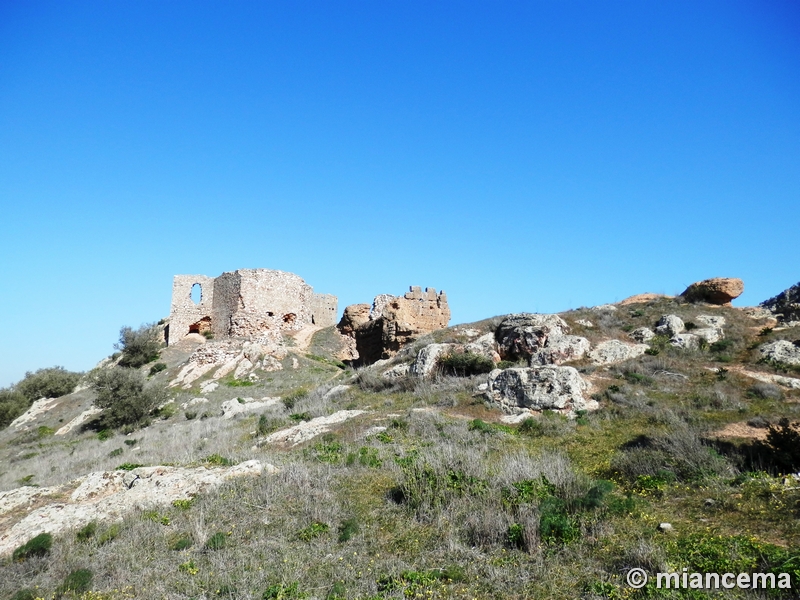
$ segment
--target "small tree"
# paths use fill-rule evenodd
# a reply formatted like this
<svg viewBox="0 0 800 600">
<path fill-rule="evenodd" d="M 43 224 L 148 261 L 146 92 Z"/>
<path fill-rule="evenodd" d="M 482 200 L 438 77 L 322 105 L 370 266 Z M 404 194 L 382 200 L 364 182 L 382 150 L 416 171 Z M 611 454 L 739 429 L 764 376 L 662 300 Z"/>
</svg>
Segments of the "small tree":
<svg viewBox="0 0 800 600">
<path fill-rule="evenodd" d="M 0 389 L 0 428 L 5 428 L 15 419 L 26 411 L 29 405 L 27 398 L 17 390 L 5 388 L 7 389 Z"/>
<path fill-rule="evenodd" d="M 80 380 L 82 373 L 68 371 L 61 366 L 41 369 L 34 372 L 27 372 L 24 378 L 14 386 L 17 391 L 21 393 L 31 402 L 41 398 L 57 398 L 72 393 Z"/>
<path fill-rule="evenodd" d="M 149 417 L 165 399 L 166 395 L 164 390 L 153 384 L 148 385 L 143 374 L 134 370 L 118 368 L 113 368 L 98 371 L 93 378 L 92 387 L 97 395 L 94 403 L 99 408 L 103 409 L 101 420 L 103 426 L 115 428 L 125 425 L 136 425 L 145 422 Z"/>
<path fill-rule="evenodd" d="M 119 341 L 114 347 L 123 353 L 118 365 L 125 367 L 137 368 L 154 361 L 158 359 L 162 341 L 159 328 L 156 324 L 143 324 L 136 330 L 126 326 L 121 328 Z"/>
</svg>

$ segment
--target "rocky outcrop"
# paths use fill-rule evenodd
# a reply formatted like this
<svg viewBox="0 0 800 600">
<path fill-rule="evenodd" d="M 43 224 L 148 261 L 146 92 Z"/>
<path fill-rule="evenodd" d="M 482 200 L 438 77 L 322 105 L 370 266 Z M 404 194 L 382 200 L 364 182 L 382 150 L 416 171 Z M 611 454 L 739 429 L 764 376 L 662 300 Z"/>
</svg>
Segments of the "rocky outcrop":
<svg viewBox="0 0 800 600">
<path fill-rule="evenodd" d="M 626 306 L 634 304 L 638 304 L 652 302 L 652 301 L 664 298 L 669 298 L 671 297 L 662 294 L 652 293 L 643 293 L 641 294 L 633 295 L 617 303 L 620 306 Z"/>
<path fill-rule="evenodd" d="M 434 373 L 438 362 L 442 356 L 446 355 L 453 350 L 456 346 L 455 344 L 429 344 L 419 351 L 415 360 L 410 367 L 410 373 L 415 376 L 420 377 L 427 377 Z"/>
<path fill-rule="evenodd" d="M 38 534 L 46 532 L 56 534 L 83 526 L 92 521 L 119 521 L 129 511 L 169 505 L 176 500 L 188 499 L 200 493 L 206 492 L 233 478 L 244 476 L 259 476 L 263 473 L 273 473 L 278 470 L 272 465 L 251 460 L 232 467 L 220 468 L 187 468 L 162 466 L 142 467 L 129 471 L 95 472 L 77 480 L 70 485 L 51 488 L 20 488 L 0 493 L 0 522 L 10 517 L 12 512 L 28 507 L 27 513 L 11 527 L 5 527 L 0 535 L 0 556 L 6 555 Z M 72 494 L 65 498 L 65 494 L 73 488 Z"/>
<path fill-rule="evenodd" d="M 659 335 L 672 336 L 679 334 L 685 331 L 685 325 L 682 319 L 676 315 L 663 315 L 659 320 L 655 329 L 655 333 Z"/>
<path fill-rule="evenodd" d="M 571 367 L 557 366 L 537 366 L 525 368 L 497 369 L 490 373 L 486 394 L 489 401 L 500 406 L 505 412 L 514 413 L 526 410 L 555 410 L 567 413 L 573 413 L 579 410 L 592 410 L 597 408 L 597 401 L 584 398 L 590 387 L 581 377 L 577 370 Z"/>
<path fill-rule="evenodd" d="M 691 284 L 680 296 L 686 301 L 694 303 L 701 302 L 718 305 L 728 305 L 734 299 L 741 295 L 744 290 L 744 284 L 741 279 L 733 278 L 713 278 Z"/>
<path fill-rule="evenodd" d="M 800 366 L 800 340 L 793 342 L 785 340 L 780 340 L 765 344 L 759 347 L 759 352 L 764 359 L 795 366 Z"/>
<path fill-rule="evenodd" d="M 566 322 L 558 315 L 550 314 L 519 313 L 509 315 L 500 323 L 495 332 L 499 355 L 506 360 L 528 359 L 545 347 L 550 337 L 559 337 L 568 334 L 570 329 Z"/>
<path fill-rule="evenodd" d="M 280 403 L 280 398 L 265 397 L 260 400 L 256 400 L 248 397 L 249 398 L 237 398 L 223 402 L 221 407 L 223 419 L 231 419 L 238 415 L 260 410 Z"/>
<path fill-rule="evenodd" d="M 649 346 L 645 344 L 630 344 L 617 340 L 613 339 L 599 343 L 589 354 L 589 358 L 593 363 L 598 365 L 619 363 L 639 356 L 649 349 Z"/>
<path fill-rule="evenodd" d="M 171 387 L 179 386 L 188 390 L 196 380 L 213 371 L 212 377 L 215 381 L 231 374 L 238 379 L 248 376 L 255 370 L 271 371 L 282 370 L 282 365 L 279 361 L 288 355 L 282 335 L 278 332 L 266 332 L 253 341 L 229 340 L 207 343 L 196 349 L 171 383 Z"/>
<path fill-rule="evenodd" d="M 566 362 L 579 359 L 586 355 L 590 349 L 590 342 L 585 338 L 572 335 L 554 336 L 550 335 L 548 338 L 544 347 L 535 352 L 530 358 L 530 362 L 531 366 L 540 365 L 560 365 Z"/>
<path fill-rule="evenodd" d="M 435 289 L 428 288 L 423 292 L 420 287 L 412 286 L 404 296 L 395 296 L 384 294 L 377 296 L 372 305 L 359 304 L 346 307 L 343 317 L 337 326 L 340 333 L 355 339 L 355 361 L 361 365 L 372 364 L 378 360 L 391 358 L 404 346 L 426 333 L 447 327 L 450 317 L 450 311 L 445 292 L 437 293 Z"/>
<path fill-rule="evenodd" d="M 655 337 L 655 333 L 650 329 L 645 327 L 641 327 L 634 330 L 629 333 L 630 337 L 639 343 L 645 343 Z"/>
<path fill-rule="evenodd" d="M 497 345 L 493 333 L 488 333 L 481 336 L 464 346 L 464 351 L 470 353 L 482 356 L 491 360 L 495 363 L 500 362 L 501 358 L 497 350 Z"/>
<path fill-rule="evenodd" d="M 800 281 L 799 283 L 787 289 L 776 296 L 761 303 L 760 306 L 768 310 L 783 322 L 795 322 L 800 321 Z"/>
<path fill-rule="evenodd" d="M 695 350 L 699 348 L 700 344 L 700 338 L 696 335 L 688 333 L 680 333 L 675 335 L 670 339 L 669 343 L 674 347 L 685 350 Z"/>
<path fill-rule="evenodd" d="M 271 434 L 266 438 L 263 443 L 275 444 L 286 444 L 290 446 L 298 445 L 330 430 L 330 426 L 336 424 L 346 421 L 366 412 L 362 410 L 344 410 L 325 417 L 317 417 L 294 426 Z"/>
<path fill-rule="evenodd" d="M 34 402 L 27 411 L 15 419 L 10 423 L 9 427 L 14 429 L 27 428 L 29 423 L 36 421 L 38 417 L 52 409 L 56 406 L 57 398 L 42 398 Z"/>
</svg>

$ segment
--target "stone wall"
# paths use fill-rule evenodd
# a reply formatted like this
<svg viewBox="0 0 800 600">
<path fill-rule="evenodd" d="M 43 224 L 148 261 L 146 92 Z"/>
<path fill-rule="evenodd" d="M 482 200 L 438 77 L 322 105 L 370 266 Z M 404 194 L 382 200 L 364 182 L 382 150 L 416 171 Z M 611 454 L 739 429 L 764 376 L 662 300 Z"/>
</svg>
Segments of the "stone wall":
<svg viewBox="0 0 800 600">
<path fill-rule="evenodd" d="M 200 334 L 200 324 L 203 319 L 211 316 L 213 304 L 215 279 L 202 275 L 175 275 L 173 282 L 173 288 L 169 328 L 167 333 L 168 341 L 181 339 L 188 334 L 196 323 Z M 191 297 L 192 289 L 195 284 L 199 285 L 201 290 L 201 297 L 200 302 L 196 304 Z M 202 324 L 204 330 L 207 322 Z"/>
<path fill-rule="evenodd" d="M 335 296 L 324 294 L 314 294 L 313 289 L 300 277 L 292 273 L 263 269 L 245 269 L 225 273 L 215 278 L 202 276 L 182 275 L 175 276 L 168 339 L 168 343 L 175 343 L 193 331 L 199 333 L 209 330 L 218 338 L 235 337 L 246 338 L 255 336 L 265 331 L 279 331 L 296 330 L 314 324 L 325 326 L 334 324 L 336 320 L 337 300 Z M 200 302 L 196 305 L 191 299 L 191 287 L 196 283 L 201 284 L 203 294 Z"/>
<path fill-rule="evenodd" d="M 327 327 L 336 325 L 337 321 L 338 303 L 337 297 L 330 294 L 314 294 L 312 297 L 312 319 L 315 325 L 322 327 Z"/>
</svg>

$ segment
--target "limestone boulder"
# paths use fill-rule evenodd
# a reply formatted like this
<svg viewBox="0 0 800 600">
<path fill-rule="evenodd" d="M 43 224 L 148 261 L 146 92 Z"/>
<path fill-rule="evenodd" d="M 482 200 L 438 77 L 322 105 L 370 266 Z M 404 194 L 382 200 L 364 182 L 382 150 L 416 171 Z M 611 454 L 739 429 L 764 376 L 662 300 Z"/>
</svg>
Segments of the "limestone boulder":
<svg viewBox="0 0 800 600">
<path fill-rule="evenodd" d="M 579 359 L 586 355 L 590 349 L 590 342 L 585 338 L 579 336 L 569 335 L 552 335 L 547 338 L 545 345 L 537 351 L 532 354 L 530 361 L 530 366 L 543 365 L 560 365 L 566 362 Z"/>
<path fill-rule="evenodd" d="M 681 318 L 676 315 L 662 315 L 657 324 L 654 332 L 659 335 L 672 336 L 676 335 L 685 331 L 685 324 Z"/>
<path fill-rule="evenodd" d="M 415 360 L 410 367 L 410 373 L 415 376 L 420 377 L 428 377 L 434 373 L 439 359 L 455 349 L 457 345 L 446 343 L 444 344 L 430 344 L 426 346 L 419 351 Z"/>
<path fill-rule="evenodd" d="M 549 337 L 567 335 L 570 329 L 566 322 L 558 315 L 550 314 L 519 313 L 507 316 L 499 325 L 495 332 L 495 337 L 498 347 L 498 353 L 505 360 L 528 359 L 545 346 Z"/>
<path fill-rule="evenodd" d="M 642 327 L 634 330 L 629 333 L 630 337 L 639 343 L 645 343 L 651 340 L 656 335 L 653 331 L 646 327 Z"/>
<path fill-rule="evenodd" d="M 625 361 L 640 356 L 650 347 L 645 344 L 634 344 L 623 342 L 619 340 L 612 339 L 597 344 L 593 350 L 588 355 L 593 364 L 600 365 L 613 364 Z"/>
<path fill-rule="evenodd" d="M 481 336 L 464 346 L 464 351 L 467 352 L 485 357 L 496 363 L 500 362 L 501 358 L 497 350 L 497 345 L 493 333 L 488 333 Z"/>
<path fill-rule="evenodd" d="M 294 446 L 312 439 L 317 436 L 330 431 L 332 425 L 341 423 L 365 413 L 363 410 L 342 410 L 328 416 L 314 418 L 308 421 L 304 421 L 294 426 L 270 434 L 261 444 L 285 444 L 289 446 Z"/>
<path fill-rule="evenodd" d="M 698 315 L 695 319 L 696 321 L 709 328 L 721 329 L 725 326 L 726 322 L 725 318 L 721 316 L 711 315 Z"/>
<path fill-rule="evenodd" d="M 765 344 L 759 347 L 759 352 L 762 357 L 767 360 L 772 360 L 781 363 L 796 366 L 800 366 L 800 340 L 793 342 L 785 340 L 780 340 Z"/>
<path fill-rule="evenodd" d="M 538 366 L 491 371 L 489 376 L 486 394 L 488 399 L 508 413 L 516 413 L 526 410 L 555 410 L 567 413 L 573 413 L 579 410 L 592 410 L 597 408 L 596 401 L 585 398 L 590 386 L 573 367 L 557 366 Z"/>
<path fill-rule="evenodd" d="M 400 379 L 409 375 L 410 371 L 410 365 L 406 363 L 402 363 L 392 367 L 388 369 L 382 373 L 381 377 L 392 380 Z"/>
<path fill-rule="evenodd" d="M 281 398 L 275 398 L 265 397 L 258 401 L 252 398 L 245 398 L 228 400 L 222 403 L 222 417 L 225 419 L 230 419 L 239 415 L 263 409 L 278 404 Z"/>
<path fill-rule="evenodd" d="M 679 333 L 672 337 L 669 342 L 673 347 L 686 350 L 697 350 L 700 346 L 700 337 L 694 334 L 686 333 Z"/>
<path fill-rule="evenodd" d="M 706 343 L 711 344 L 723 339 L 724 335 L 722 328 L 707 327 L 705 328 L 700 328 L 692 330 L 692 334 L 705 341 Z"/>
<path fill-rule="evenodd" d="M 713 278 L 691 284 L 681 295 L 684 300 L 694 303 L 701 302 L 718 305 L 727 305 L 734 299 L 740 296 L 744 290 L 744 284 L 742 280 L 737 278 Z"/>
<path fill-rule="evenodd" d="M 787 322 L 793 322 L 800 321 L 800 282 L 797 284 L 785 290 L 776 296 L 765 301 L 760 304 L 761 307 L 770 311 L 770 313 L 778 317 L 780 321 Z"/>
</svg>

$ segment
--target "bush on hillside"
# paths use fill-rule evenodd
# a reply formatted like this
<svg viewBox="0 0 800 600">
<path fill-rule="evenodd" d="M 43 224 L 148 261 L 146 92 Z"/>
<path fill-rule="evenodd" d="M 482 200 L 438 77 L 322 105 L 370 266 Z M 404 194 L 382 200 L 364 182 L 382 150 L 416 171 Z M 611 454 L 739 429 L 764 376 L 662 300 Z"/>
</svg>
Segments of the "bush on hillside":
<svg viewBox="0 0 800 600">
<path fill-rule="evenodd" d="M 119 341 L 114 347 L 122 352 L 122 357 L 118 364 L 123 367 L 137 368 L 154 361 L 158 359 L 162 341 L 159 327 L 154 324 L 145 324 L 134 330 L 127 326 L 121 328 Z"/>
<path fill-rule="evenodd" d="M 57 398 L 72 393 L 80 380 L 82 373 L 68 371 L 61 366 L 41 369 L 34 372 L 27 372 L 24 378 L 14 386 L 17 391 L 21 393 L 31 402 L 41 398 Z"/>
<path fill-rule="evenodd" d="M 95 405 L 103 410 L 100 420 L 101 427 L 109 427 L 113 428 L 125 425 L 136 425 L 145 422 L 149 417 L 165 399 L 165 391 L 154 384 L 147 385 L 144 375 L 137 371 L 119 368 L 98 371 L 93 377 L 92 388 L 97 395 Z"/>
<path fill-rule="evenodd" d="M 484 356 L 468 352 L 461 353 L 452 353 L 447 355 L 440 359 L 439 366 L 444 374 L 463 377 L 468 376 L 491 372 L 494 368 L 494 364 L 492 360 Z"/>
<path fill-rule="evenodd" d="M 21 393 L 14 389 L 5 388 L 0 390 L 0 428 L 5 428 L 15 419 L 26 411 L 29 405 L 27 398 Z"/>
</svg>

